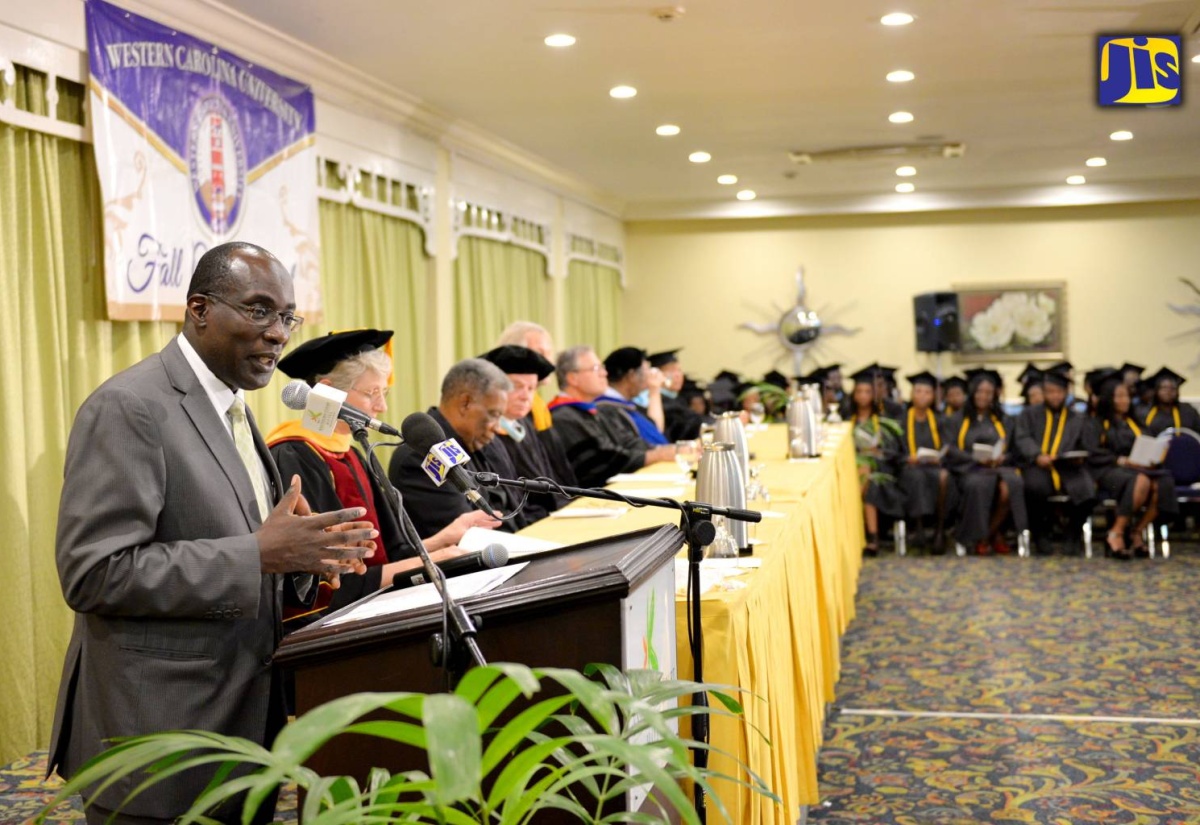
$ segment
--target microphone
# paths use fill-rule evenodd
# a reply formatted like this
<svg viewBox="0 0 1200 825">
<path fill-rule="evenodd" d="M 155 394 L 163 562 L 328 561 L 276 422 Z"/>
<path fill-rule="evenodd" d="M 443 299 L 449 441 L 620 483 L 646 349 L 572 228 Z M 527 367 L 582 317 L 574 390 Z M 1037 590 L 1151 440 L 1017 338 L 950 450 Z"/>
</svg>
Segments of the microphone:
<svg viewBox="0 0 1200 825">
<path fill-rule="evenodd" d="M 375 430 L 389 436 L 400 437 L 401 433 L 392 426 L 351 405 L 342 402 L 335 416 L 354 428 L 363 427 Z M 293 380 L 286 385 L 282 392 L 282 402 L 290 409 L 302 411 L 307 409 L 312 391 L 308 384 L 302 380 Z M 321 400 L 328 400 L 323 395 Z"/>
<path fill-rule="evenodd" d="M 402 439 L 418 454 L 426 454 L 421 466 L 438 487 L 448 480 L 478 509 L 494 517 L 494 509 L 480 493 L 472 480 L 459 465 L 467 463 L 471 458 L 454 439 L 446 439 L 445 433 L 437 421 L 424 412 L 414 412 L 405 418 L 401 426 Z"/>
<path fill-rule="evenodd" d="M 447 578 L 473 572 L 501 567 L 507 564 L 509 557 L 507 549 L 502 545 L 493 543 L 488 545 L 483 551 L 471 553 L 435 563 Z M 392 589 L 401 589 L 426 583 L 427 578 L 423 569 L 397 575 L 393 581 Z"/>
</svg>

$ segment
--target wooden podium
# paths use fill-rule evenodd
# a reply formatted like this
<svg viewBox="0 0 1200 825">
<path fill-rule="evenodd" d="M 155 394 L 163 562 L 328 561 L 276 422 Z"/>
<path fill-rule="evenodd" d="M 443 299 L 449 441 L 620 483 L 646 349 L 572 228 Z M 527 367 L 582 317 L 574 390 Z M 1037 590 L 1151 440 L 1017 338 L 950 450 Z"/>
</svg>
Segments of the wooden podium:
<svg viewBox="0 0 1200 825">
<path fill-rule="evenodd" d="M 673 559 L 684 542 L 683 532 L 672 526 L 660 526 L 582 544 L 534 557 L 524 569 L 491 592 L 460 602 L 476 620 L 479 644 L 487 661 L 522 663 L 531 666 L 582 669 L 589 663 L 607 663 L 626 669 L 647 668 L 644 642 L 657 648 L 661 671 L 675 678 L 675 569 Z M 275 659 L 295 674 L 297 715 L 345 694 L 368 691 L 446 691 L 444 672 L 430 662 L 430 640 L 442 627 L 442 609 L 438 606 L 325 627 L 320 622 L 284 637 Z M 426 766 L 413 764 L 414 753 L 384 740 L 345 736 L 332 740 L 309 761 L 309 767 L 324 775 L 353 775 L 363 779 L 372 766 L 395 771 Z M 655 603 L 654 639 L 644 639 L 646 604 Z"/>
</svg>

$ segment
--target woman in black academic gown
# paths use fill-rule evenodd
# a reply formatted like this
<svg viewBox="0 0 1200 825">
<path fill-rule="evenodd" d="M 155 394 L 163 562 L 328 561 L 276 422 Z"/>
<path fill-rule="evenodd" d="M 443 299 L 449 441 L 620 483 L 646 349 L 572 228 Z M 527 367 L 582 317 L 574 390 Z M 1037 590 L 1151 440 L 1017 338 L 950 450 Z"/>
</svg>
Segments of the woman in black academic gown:
<svg viewBox="0 0 1200 825">
<path fill-rule="evenodd" d="M 1181 404 L 1179 400 L 1179 387 L 1187 380 L 1165 366 L 1148 379 L 1155 388 L 1154 404 L 1147 409 L 1143 422 L 1143 428 L 1147 434 L 1156 436 L 1170 428 L 1177 430 L 1184 428 L 1200 433 L 1200 415 L 1195 408 L 1188 404 Z"/>
<path fill-rule="evenodd" d="M 968 402 L 964 409 L 947 420 L 945 428 L 950 448 L 945 461 L 954 475 L 961 496 L 959 524 L 955 532 L 956 541 L 981 556 L 994 551 L 1003 555 L 1010 550 L 1002 536 L 1001 529 L 1010 513 L 1018 534 L 1028 528 L 1023 482 L 1013 463 L 1008 447 L 1014 430 L 1014 421 L 1004 415 L 998 400 L 999 375 L 990 369 L 974 372 L 968 387 Z M 976 459 L 973 449 L 975 445 L 992 446 L 1001 441 L 1005 444 L 997 459 Z"/>
<path fill-rule="evenodd" d="M 903 463 L 900 470 L 899 483 L 904 496 L 905 517 L 916 521 L 918 526 L 918 543 L 928 544 L 927 530 L 929 521 L 933 518 L 935 529 L 931 551 L 939 555 L 944 552 L 944 532 L 947 514 L 952 508 L 954 489 L 949 470 L 944 466 L 944 455 L 947 439 L 943 431 L 943 422 L 933 408 L 937 383 L 936 377 L 926 371 L 907 377 L 912 385 L 911 402 L 901 421 L 903 428 Z M 923 456 L 919 455 L 922 449 L 929 451 Z"/>
<path fill-rule="evenodd" d="M 1116 517 L 1107 535 L 1107 545 L 1112 556 L 1118 559 L 1130 559 L 1131 553 L 1143 557 L 1148 556 L 1144 534 L 1160 513 L 1174 514 L 1178 512 L 1174 481 L 1170 474 L 1130 463 L 1129 457 L 1135 440 L 1144 433 L 1132 413 L 1130 387 L 1116 374 L 1099 381 L 1097 415 L 1089 420 L 1085 433 L 1085 443 L 1090 455 L 1089 461 L 1099 488 L 1117 501 Z M 1142 513 L 1132 533 L 1132 548 L 1126 547 L 1126 532 L 1134 515 Z"/>
<path fill-rule="evenodd" d="M 878 530 L 879 512 L 894 518 L 903 518 L 903 496 L 895 479 L 901 447 L 894 435 L 884 424 L 875 392 L 875 370 L 872 366 L 851 376 L 855 382 L 851 396 L 849 414 L 845 418 L 853 423 L 856 450 L 859 455 L 868 457 L 869 461 L 859 463 L 860 487 L 862 495 L 867 542 L 864 552 L 870 557 L 878 554 Z M 893 480 L 871 479 L 873 472 L 891 476 Z"/>
<path fill-rule="evenodd" d="M 966 379 L 959 376 L 952 376 L 941 382 L 942 412 L 944 420 L 960 412 L 966 404 L 968 383 Z"/>
</svg>

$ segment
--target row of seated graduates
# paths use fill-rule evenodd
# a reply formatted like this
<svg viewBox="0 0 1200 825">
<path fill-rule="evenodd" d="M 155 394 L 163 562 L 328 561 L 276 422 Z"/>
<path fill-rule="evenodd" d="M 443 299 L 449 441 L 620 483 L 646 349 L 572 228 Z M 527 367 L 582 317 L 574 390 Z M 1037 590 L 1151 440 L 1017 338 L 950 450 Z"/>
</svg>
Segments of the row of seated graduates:
<svg viewBox="0 0 1200 825">
<path fill-rule="evenodd" d="M 895 392 L 895 370 L 873 364 L 853 374 L 854 390 L 840 402 L 840 417 L 855 421 L 867 535 L 866 554 L 878 553 L 880 515 L 916 524 L 915 539 L 935 553 L 945 553 L 948 529 L 958 544 L 981 555 L 1011 552 L 1003 529 L 1030 530 L 1035 554 L 1054 553 L 1053 526 L 1064 526 L 1065 554 L 1082 553 L 1081 527 L 1099 499 L 1115 500 L 1115 513 L 1105 538 L 1106 554 L 1118 559 L 1147 555 L 1144 530 L 1158 518 L 1170 518 L 1179 512 L 1172 477 L 1160 468 L 1134 466 L 1128 457 L 1138 435 L 1156 436 L 1169 429 L 1200 431 L 1200 412 L 1178 399 L 1183 377 L 1166 367 L 1143 381 L 1137 365 L 1091 370 L 1085 378 L 1085 398 L 1071 397 L 1073 366 L 1063 361 L 1043 371 L 1030 364 L 1021 374 L 1023 405 L 1003 405 L 1003 382 L 997 371 L 981 367 L 942 381 L 925 371 L 907 377 L 913 388 L 909 404 L 902 404 Z M 826 404 L 836 404 L 840 378 L 825 367 Z M 976 452 L 976 445 L 991 446 L 1004 441 L 995 459 Z"/>
</svg>

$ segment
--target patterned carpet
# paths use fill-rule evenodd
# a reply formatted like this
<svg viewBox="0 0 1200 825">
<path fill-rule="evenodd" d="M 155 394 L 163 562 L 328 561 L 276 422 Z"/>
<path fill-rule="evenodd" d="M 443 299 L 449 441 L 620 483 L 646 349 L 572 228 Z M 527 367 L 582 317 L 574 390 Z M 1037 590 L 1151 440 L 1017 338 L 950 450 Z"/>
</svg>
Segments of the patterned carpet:
<svg viewBox="0 0 1200 825">
<path fill-rule="evenodd" d="M 819 763 L 823 805 L 810 812 L 809 822 L 920 825 L 1003 823 L 1183 825 L 1200 821 L 1200 602 L 1196 598 L 1200 551 L 1176 544 L 1171 561 L 1120 563 L 1097 558 L 882 558 L 866 563 L 860 587 L 857 618 L 844 639 L 844 666 Z M 975 717 L 882 716 L 869 711 L 983 714 Z M 1040 716 L 1121 717 L 1115 720 L 1026 718 Z"/>
<path fill-rule="evenodd" d="M 56 777 L 45 781 L 46 752 L 37 752 L 28 757 L 0 768 L 0 825 L 23 825 L 32 821 L 40 810 L 52 800 L 61 781 Z M 49 823 L 83 823 L 84 819 L 79 799 L 74 797 L 70 805 L 61 806 L 45 819 Z M 295 787 L 290 787 L 281 792 L 276 813 L 276 821 L 294 823 L 296 819 L 296 798 Z"/>
</svg>

